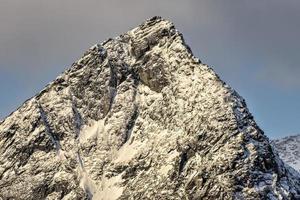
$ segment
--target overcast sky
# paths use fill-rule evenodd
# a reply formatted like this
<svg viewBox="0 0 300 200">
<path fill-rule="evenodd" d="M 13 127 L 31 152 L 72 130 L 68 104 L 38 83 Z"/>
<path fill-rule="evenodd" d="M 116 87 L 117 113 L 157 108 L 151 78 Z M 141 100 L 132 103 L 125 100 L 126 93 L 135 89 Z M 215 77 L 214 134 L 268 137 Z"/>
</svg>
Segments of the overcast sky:
<svg viewBox="0 0 300 200">
<path fill-rule="evenodd" d="M 222 79 L 230 85 L 244 97 L 257 122 L 269 137 L 276 138 L 300 132 L 300 0 L 294 0 L 205 0 L 151 0 L 146 1 L 142 0 L 50 0 L 0 0 L 0 120 L 5 117 L 19 106 L 27 99 L 34 95 L 81 56 L 83 52 L 95 43 L 99 43 L 110 37 L 114 37 L 138 25 L 146 19 L 156 15 L 171 20 L 183 35 L 196 56 L 200 58 L 202 62 L 212 66 Z"/>
</svg>

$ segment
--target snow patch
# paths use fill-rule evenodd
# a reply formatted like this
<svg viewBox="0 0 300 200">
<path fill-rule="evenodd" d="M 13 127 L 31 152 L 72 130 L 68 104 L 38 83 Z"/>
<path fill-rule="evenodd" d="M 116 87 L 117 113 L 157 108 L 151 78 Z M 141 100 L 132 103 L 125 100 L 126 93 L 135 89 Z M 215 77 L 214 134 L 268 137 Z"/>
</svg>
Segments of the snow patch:
<svg viewBox="0 0 300 200">
<path fill-rule="evenodd" d="M 89 195 L 91 199 L 93 197 L 96 190 L 96 187 L 92 180 L 90 179 L 88 175 L 85 171 L 81 171 L 80 174 L 81 179 L 80 182 L 80 187 L 82 187 Z"/>
<path fill-rule="evenodd" d="M 96 190 L 96 186 L 93 181 L 89 178 L 88 174 L 85 170 L 83 162 L 79 153 L 77 153 L 77 157 L 79 165 L 79 169 L 80 183 L 80 187 L 84 189 L 83 190 L 87 192 L 90 198 L 91 200 Z"/>
<path fill-rule="evenodd" d="M 99 133 L 103 133 L 105 128 L 104 121 L 105 120 L 100 120 L 98 121 L 92 121 L 90 125 L 87 125 L 83 127 L 80 133 L 79 138 L 80 143 L 88 141 L 90 139 L 96 138 L 99 134 Z"/>
<path fill-rule="evenodd" d="M 137 143 L 131 143 L 133 144 L 125 143 L 119 150 L 116 154 L 116 160 L 115 158 L 114 162 L 117 163 L 121 162 L 126 163 L 133 159 L 135 155 L 136 155 L 138 151 L 138 147 Z"/>
<path fill-rule="evenodd" d="M 97 191 L 93 197 L 94 200 L 115 200 L 119 198 L 122 194 L 124 189 L 121 185 L 122 181 L 122 174 L 119 174 L 119 175 L 109 178 L 104 177 L 102 181 L 101 190 Z"/>
</svg>

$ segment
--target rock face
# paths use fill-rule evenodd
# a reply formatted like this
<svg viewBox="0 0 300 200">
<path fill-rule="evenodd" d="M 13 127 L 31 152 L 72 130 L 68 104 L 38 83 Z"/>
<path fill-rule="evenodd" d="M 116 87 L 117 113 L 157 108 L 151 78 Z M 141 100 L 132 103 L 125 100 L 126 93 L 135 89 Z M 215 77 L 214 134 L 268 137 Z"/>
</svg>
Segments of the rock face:
<svg viewBox="0 0 300 200">
<path fill-rule="evenodd" d="M 219 79 L 212 69 L 195 58 L 179 33 L 172 23 L 155 16 L 136 28 L 118 37 L 92 47 L 65 72 L 38 94 L 24 103 L 21 107 L 0 123 L 0 199 L 155 199 L 300 199 L 300 185 L 299 174 L 292 174 L 274 152 L 267 138 L 256 124 L 248 110 L 242 97 Z"/>
<path fill-rule="evenodd" d="M 281 139 L 273 140 L 272 143 L 275 147 L 279 153 L 280 158 L 286 163 L 295 169 L 299 172 L 300 172 L 300 135 L 295 135 L 293 136 L 289 136 Z"/>
</svg>

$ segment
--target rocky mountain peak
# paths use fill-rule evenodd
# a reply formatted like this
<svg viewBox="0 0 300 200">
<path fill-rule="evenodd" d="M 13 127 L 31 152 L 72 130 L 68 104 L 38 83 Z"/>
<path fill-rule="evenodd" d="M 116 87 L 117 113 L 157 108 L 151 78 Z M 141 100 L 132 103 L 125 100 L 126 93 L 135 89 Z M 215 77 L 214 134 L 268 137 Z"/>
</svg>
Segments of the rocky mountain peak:
<svg viewBox="0 0 300 200">
<path fill-rule="evenodd" d="M 162 199 L 295 199 L 300 198 L 300 176 L 286 168 L 270 144 L 268 139 L 259 128 L 248 110 L 244 99 L 221 80 L 212 69 L 195 58 L 183 39 L 172 23 L 159 17 L 154 17 L 131 31 L 92 47 L 75 63 L 37 95 L 27 101 L 0 124 L 0 197 L 4 199 Z"/>
</svg>

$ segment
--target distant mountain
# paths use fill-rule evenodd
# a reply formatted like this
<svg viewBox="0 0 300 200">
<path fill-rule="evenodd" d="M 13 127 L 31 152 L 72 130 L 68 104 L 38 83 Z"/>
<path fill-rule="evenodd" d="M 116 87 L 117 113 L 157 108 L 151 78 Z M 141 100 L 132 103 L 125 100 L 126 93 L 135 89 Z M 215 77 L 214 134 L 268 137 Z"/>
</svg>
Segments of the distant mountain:
<svg viewBox="0 0 300 200">
<path fill-rule="evenodd" d="M 156 16 L 134 29 L 115 38 L 93 46 L 76 62 L 38 94 L 30 99 L 0 123 L 0 199 L 53 200 L 59 199 L 68 200 L 97 199 L 101 200 L 122 199 L 238 199 L 269 200 L 282 199 L 300 199 L 300 175 L 286 166 L 274 151 L 268 139 L 257 125 L 248 110 L 244 99 L 222 81 L 212 69 L 193 56 L 189 47 L 185 44 L 182 34 L 176 30 L 172 23 Z"/>
<path fill-rule="evenodd" d="M 277 150 L 281 159 L 286 163 L 292 167 L 300 172 L 300 134 L 298 135 L 297 135 L 285 137 L 281 139 L 273 140 L 272 142 Z"/>
</svg>

